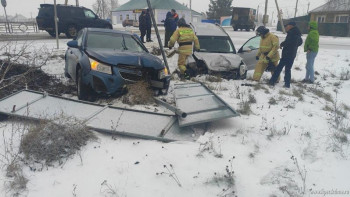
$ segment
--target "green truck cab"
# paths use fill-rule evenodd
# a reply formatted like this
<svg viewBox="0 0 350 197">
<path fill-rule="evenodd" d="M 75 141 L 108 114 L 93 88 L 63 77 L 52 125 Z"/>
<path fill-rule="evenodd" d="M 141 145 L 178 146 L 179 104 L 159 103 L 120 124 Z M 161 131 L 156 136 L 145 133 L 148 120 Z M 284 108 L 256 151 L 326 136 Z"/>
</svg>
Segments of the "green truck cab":
<svg viewBox="0 0 350 197">
<path fill-rule="evenodd" d="M 251 28 L 254 32 L 255 31 L 256 25 L 255 20 L 256 22 L 256 10 L 251 8 L 248 8 L 234 7 L 232 13 L 231 26 L 233 27 L 234 31 L 237 31 L 238 29 L 243 30 L 250 31 Z"/>
</svg>

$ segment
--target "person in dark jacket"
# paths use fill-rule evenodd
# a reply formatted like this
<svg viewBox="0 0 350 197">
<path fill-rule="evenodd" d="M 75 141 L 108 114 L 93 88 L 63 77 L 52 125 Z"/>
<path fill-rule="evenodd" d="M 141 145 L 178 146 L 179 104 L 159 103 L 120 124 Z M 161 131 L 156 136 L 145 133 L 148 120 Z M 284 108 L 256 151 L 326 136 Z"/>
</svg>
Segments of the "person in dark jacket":
<svg viewBox="0 0 350 197">
<path fill-rule="evenodd" d="M 289 88 L 290 88 L 291 74 L 291 69 L 293 65 L 297 52 L 299 46 L 301 46 L 303 42 L 301 37 L 302 35 L 298 27 L 296 27 L 296 23 L 294 22 L 289 22 L 285 27 L 287 32 L 287 36 L 285 40 L 285 41 L 280 44 L 280 48 L 283 48 L 282 53 L 282 57 L 276 69 L 269 82 L 270 85 L 275 85 L 283 68 L 285 67 L 285 75 L 284 79 L 285 83 L 284 87 Z"/>
<path fill-rule="evenodd" d="M 315 59 L 318 53 L 319 47 L 319 38 L 318 25 L 316 21 L 311 21 L 309 24 L 309 33 L 306 39 L 304 46 L 304 52 L 306 52 L 307 61 L 306 68 L 306 75 L 304 80 L 303 81 L 303 82 L 308 83 L 314 83 L 315 78 L 314 77 L 314 65 Z"/>
<path fill-rule="evenodd" d="M 146 12 L 147 11 L 142 11 L 141 15 L 139 17 L 139 29 L 141 34 L 140 38 L 141 36 L 141 40 L 144 44 L 145 43 L 144 38 L 146 34 L 147 27 Z"/>
<path fill-rule="evenodd" d="M 172 8 L 171 12 L 168 12 L 164 21 L 165 33 L 165 47 L 168 47 L 168 43 L 170 39 L 170 38 L 173 34 L 177 28 L 177 23 L 179 19 L 179 18 L 175 10 L 173 9 Z"/>
<path fill-rule="evenodd" d="M 150 11 L 151 10 L 147 9 L 146 16 L 146 32 L 147 42 L 153 42 L 151 39 L 151 31 L 152 23 L 151 18 Z"/>
</svg>

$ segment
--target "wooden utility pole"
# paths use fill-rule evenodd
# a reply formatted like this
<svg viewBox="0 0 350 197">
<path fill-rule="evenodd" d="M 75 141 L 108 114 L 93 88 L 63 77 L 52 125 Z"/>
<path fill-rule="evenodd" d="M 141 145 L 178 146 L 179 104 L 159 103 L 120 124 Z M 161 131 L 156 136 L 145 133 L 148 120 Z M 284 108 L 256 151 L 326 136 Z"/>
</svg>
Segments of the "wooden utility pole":
<svg viewBox="0 0 350 197">
<path fill-rule="evenodd" d="M 164 49 L 160 36 L 157 25 L 153 11 L 152 6 L 150 2 L 150 0 L 147 0 L 147 2 L 149 10 L 149 14 L 150 14 L 153 25 L 154 28 L 157 36 L 157 38 L 161 51 L 164 63 L 168 71 L 169 74 L 170 72 L 170 70 L 168 65 L 167 58 L 165 54 Z"/>
<path fill-rule="evenodd" d="M 308 3 L 307 14 L 309 13 L 310 2 Z"/>
<path fill-rule="evenodd" d="M 79 0 L 76 0 L 76 5 L 78 8 L 79 4 Z M 65 0 L 65 5 L 69 4 L 68 3 L 68 0 Z"/>
<path fill-rule="evenodd" d="M 263 18 L 263 25 L 266 26 L 268 18 L 267 17 L 267 12 L 268 4 L 268 0 L 265 0 L 265 12 Z"/>
<path fill-rule="evenodd" d="M 259 23 L 259 9 L 260 5 L 258 5 L 257 11 L 256 16 L 257 14 L 257 23 Z"/>
<path fill-rule="evenodd" d="M 190 6 L 190 22 L 192 22 L 192 0 L 190 0 L 190 4 L 189 2 Z"/>
<path fill-rule="evenodd" d="M 59 45 L 58 32 L 58 28 L 57 13 L 57 7 L 56 0 L 54 0 L 54 15 L 55 29 L 56 37 L 57 49 L 59 49 Z"/>
<path fill-rule="evenodd" d="M 300 0 L 296 0 L 295 14 L 294 17 L 295 18 L 297 14 L 298 8 L 298 1 Z"/>
<path fill-rule="evenodd" d="M 284 27 L 283 20 L 281 16 L 280 10 L 278 4 L 277 0 L 275 0 L 276 5 L 278 14 L 278 16 L 282 29 L 282 30 L 285 35 L 286 32 Z"/>
</svg>

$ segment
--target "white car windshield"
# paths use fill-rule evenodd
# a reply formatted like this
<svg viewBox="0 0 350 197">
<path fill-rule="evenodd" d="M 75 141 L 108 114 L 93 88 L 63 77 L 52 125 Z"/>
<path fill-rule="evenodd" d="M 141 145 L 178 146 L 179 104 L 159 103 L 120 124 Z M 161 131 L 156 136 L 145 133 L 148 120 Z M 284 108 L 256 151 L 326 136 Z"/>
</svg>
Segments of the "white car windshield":
<svg viewBox="0 0 350 197">
<path fill-rule="evenodd" d="M 92 32 L 88 34 L 87 41 L 86 46 L 87 44 L 87 48 L 109 49 L 118 50 L 125 50 L 133 52 L 145 52 L 144 48 L 139 44 L 137 40 L 130 35 L 126 35 L 113 33 L 108 33 Z"/>
<path fill-rule="evenodd" d="M 198 36 L 199 41 L 200 45 L 200 50 L 201 52 L 218 53 L 234 53 L 236 52 L 234 47 L 229 37 L 219 36 Z"/>
</svg>

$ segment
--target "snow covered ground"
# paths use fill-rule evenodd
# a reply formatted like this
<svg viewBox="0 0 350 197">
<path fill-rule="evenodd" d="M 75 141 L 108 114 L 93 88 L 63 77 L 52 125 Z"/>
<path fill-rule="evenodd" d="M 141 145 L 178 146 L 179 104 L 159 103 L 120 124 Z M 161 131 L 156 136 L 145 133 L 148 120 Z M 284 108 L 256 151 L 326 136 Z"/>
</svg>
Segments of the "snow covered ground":
<svg viewBox="0 0 350 197">
<path fill-rule="evenodd" d="M 248 80 L 238 81 L 207 82 L 204 75 L 195 79 L 204 82 L 235 109 L 240 109 L 243 104 L 250 106 L 251 114 L 208 124 L 207 127 L 202 126 L 194 127 L 195 130 L 207 130 L 206 134 L 194 142 L 181 142 L 165 143 L 98 134 L 98 141 L 90 143 L 82 149 L 80 153 L 67 161 L 63 166 L 45 168 L 41 171 L 32 171 L 28 166 L 23 165 L 24 174 L 29 180 L 26 190 L 20 195 L 34 197 L 55 196 L 82 196 L 86 197 L 105 196 L 129 196 L 159 197 L 198 196 L 204 197 L 223 196 L 256 197 L 260 196 L 350 196 L 349 179 L 350 175 L 349 126 L 349 106 L 350 80 L 341 80 L 350 70 L 350 50 L 340 50 L 336 46 L 343 43 L 350 43 L 350 38 L 338 38 L 322 37 L 320 42 L 329 43 L 334 47 L 321 48 L 315 63 L 315 69 L 318 73 L 315 85 L 307 85 L 298 83 L 304 78 L 306 58 L 302 48 L 300 48 L 292 71 L 293 84 L 291 89 L 283 89 L 283 82 L 272 88 L 266 85 L 241 86 L 242 83 L 256 84 Z M 48 73 L 63 76 L 64 61 L 58 57 L 49 62 L 43 69 Z M 8 147 L 3 142 L 11 137 L 12 123 L 3 121 L 0 125 L 1 134 L 0 157 Z M 61 40 L 60 50 L 54 49 L 56 43 L 52 40 L 34 42 L 35 48 L 43 45 L 53 49 L 53 54 L 64 55 L 65 43 L 69 40 Z M 238 32 L 228 31 L 238 49 L 248 38 L 253 36 L 254 32 Z M 6 191 L 5 184 L 11 179 L 5 176 L 6 169 L 2 168 L 0 189 L 2 196 L 12 196 Z M 333 110 L 335 106 L 348 115 L 335 121 Z M 177 56 L 176 55 L 168 61 L 172 71 L 176 68 Z M 132 108 L 150 110 L 148 106 L 126 106 Z M 117 98 L 112 104 L 125 107 Z M 270 73 L 265 73 L 262 81 L 270 77 Z M 18 147 L 18 141 L 14 140 L 13 147 Z M 172 100 L 171 89 L 167 99 Z M 253 71 L 249 71 L 248 78 L 252 76 Z M 151 106 L 163 111 L 161 107 Z M 230 185 L 233 177 L 234 186 Z M 172 81 L 172 84 L 180 81 Z"/>
</svg>

